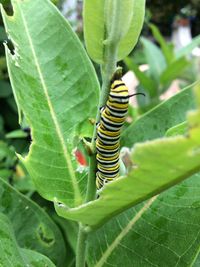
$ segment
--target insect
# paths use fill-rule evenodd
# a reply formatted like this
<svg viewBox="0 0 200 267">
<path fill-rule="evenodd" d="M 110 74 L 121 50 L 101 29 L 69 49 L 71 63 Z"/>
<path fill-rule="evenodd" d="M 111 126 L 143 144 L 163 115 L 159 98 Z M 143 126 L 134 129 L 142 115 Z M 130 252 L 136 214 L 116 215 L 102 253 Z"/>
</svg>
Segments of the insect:
<svg viewBox="0 0 200 267">
<path fill-rule="evenodd" d="M 119 176 L 119 161 L 120 143 L 120 139 L 121 129 L 125 121 L 126 116 L 128 109 L 129 98 L 134 95 L 128 94 L 128 89 L 122 80 L 116 80 L 112 83 L 109 96 L 105 107 L 101 108 L 101 116 L 99 124 L 97 126 L 97 137 L 96 141 L 97 157 L 97 164 L 96 183 L 97 189 L 101 189 L 105 184 L 115 179 Z M 133 94 L 135 95 L 140 94 L 144 95 L 141 93 Z"/>
</svg>

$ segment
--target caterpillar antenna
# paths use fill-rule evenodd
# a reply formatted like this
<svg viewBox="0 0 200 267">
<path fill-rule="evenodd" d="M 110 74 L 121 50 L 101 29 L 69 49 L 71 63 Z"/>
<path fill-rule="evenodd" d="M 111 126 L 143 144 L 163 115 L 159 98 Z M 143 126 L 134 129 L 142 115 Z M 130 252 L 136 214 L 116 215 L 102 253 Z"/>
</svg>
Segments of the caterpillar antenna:
<svg viewBox="0 0 200 267">
<path fill-rule="evenodd" d="M 136 95 L 140 95 L 147 96 L 143 93 L 134 93 L 136 94 L 129 95 L 129 97 L 136 96 Z"/>
</svg>

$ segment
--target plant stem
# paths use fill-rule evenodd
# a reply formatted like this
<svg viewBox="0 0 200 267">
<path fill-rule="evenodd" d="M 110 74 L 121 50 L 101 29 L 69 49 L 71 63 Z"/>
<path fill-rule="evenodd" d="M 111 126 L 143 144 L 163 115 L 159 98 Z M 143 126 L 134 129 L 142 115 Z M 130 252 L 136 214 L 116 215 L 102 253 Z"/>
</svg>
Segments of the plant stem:
<svg viewBox="0 0 200 267">
<path fill-rule="evenodd" d="M 102 79 L 103 81 L 101 94 L 96 118 L 96 122 L 99 122 L 100 118 L 100 108 L 105 105 L 109 94 L 110 88 L 110 81 L 116 69 L 117 57 L 118 47 L 118 43 L 114 40 L 110 40 L 105 47 L 104 56 L 105 54 L 104 63 L 102 66 Z M 88 202 L 94 200 L 96 196 L 96 187 L 95 183 L 96 177 L 96 150 L 95 143 L 97 131 L 96 127 L 94 127 L 92 142 L 91 144 L 93 153 L 90 157 L 89 166 L 88 182 L 85 202 Z M 76 257 L 76 267 L 85 267 L 85 260 L 86 254 L 87 242 L 88 230 L 86 233 L 85 228 L 86 226 L 80 224 L 79 229 L 77 246 Z M 114 36 L 115 31 L 116 31 L 115 27 L 117 24 L 117 22 L 113 28 L 110 37 Z M 117 21 L 118 14 L 116 14 L 115 20 Z M 116 6 L 115 11 L 117 13 L 118 10 Z"/>
<path fill-rule="evenodd" d="M 96 195 L 96 186 L 95 182 L 96 172 L 96 154 L 94 153 L 90 156 L 89 161 L 89 166 L 88 183 L 86 197 L 86 202 L 88 202 L 95 199 Z"/>
<path fill-rule="evenodd" d="M 85 262 L 86 250 L 86 246 L 87 234 L 84 230 L 84 228 L 80 223 L 79 228 L 79 230 L 77 243 L 76 260 L 76 267 L 85 267 Z"/>
</svg>

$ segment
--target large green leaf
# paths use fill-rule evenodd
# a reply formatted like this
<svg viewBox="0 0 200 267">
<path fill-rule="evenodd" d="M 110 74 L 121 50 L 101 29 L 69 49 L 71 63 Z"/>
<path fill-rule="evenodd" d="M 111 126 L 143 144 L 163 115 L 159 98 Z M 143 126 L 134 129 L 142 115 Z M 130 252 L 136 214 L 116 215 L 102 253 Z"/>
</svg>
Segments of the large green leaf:
<svg viewBox="0 0 200 267">
<path fill-rule="evenodd" d="M 121 214 L 94 233 L 90 235 L 88 254 L 88 263 L 89 267 L 108 267 L 112 266 L 121 267 L 151 267 L 155 266 L 160 267 L 180 267 L 199 266 L 199 262 L 195 263 L 199 253 L 200 243 L 200 196 L 199 192 L 200 188 L 200 174 L 196 174 L 191 178 L 160 195 Z"/>
<path fill-rule="evenodd" d="M 30 250 L 24 249 L 20 249 L 15 238 L 13 230 L 11 223 L 7 217 L 1 213 L 0 214 L 0 223 L 1 227 L 0 234 L 0 264 L 2 267 L 7 266 L 11 266 L 22 267 L 27 266 L 38 267 L 42 267 L 46 266 L 51 267 L 55 267 L 55 265 L 46 257 L 36 252 Z"/>
<path fill-rule="evenodd" d="M 112 15 L 107 13 L 109 3 L 114 4 L 113 1 L 100 0 L 84 0 L 84 33 L 86 45 L 89 54 L 92 59 L 101 65 L 104 61 L 104 53 L 106 42 L 105 42 L 109 37 L 109 31 L 107 33 L 106 28 L 110 30 L 110 22 L 113 18 Z M 123 1 L 114 1 L 119 5 L 118 9 L 119 13 L 119 18 L 117 22 L 119 26 L 116 30 L 116 34 L 121 35 L 121 40 L 119 44 L 118 55 L 118 60 L 121 60 L 129 54 L 136 44 L 140 33 L 142 28 L 144 18 L 145 6 L 145 0 L 125 0 Z M 130 13 L 132 18 L 130 23 Z M 129 27 L 126 26 L 129 25 Z"/>
<path fill-rule="evenodd" d="M 36 267 L 56 267 L 47 257 L 37 252 L 31 250 L 25 249 L 20 249 L 22 256 L 23 254 L 23 259 L 27 262 L 27 266 Z"/>
<path fill-rule="evenodd" d="M 47 256 L 58 266 L 62 267 L 65 262 L 66 258 L 66 254 L 64 241 L 60 231 L 53 221 L 49 217 L 42 209 L 33 202 L 18 192 L 1 179 L 0 180 L 0 212 L 8 216 L 12 224 L 18 244 L 21 248 L 25 248 L 35 250 Z"/>
<path fill-rule="evenodd" d="M 92 66 L 80 42 L 66 21 L 51 2 L 47 0 L 30 0 L 26 1 L 18 0 L 12 0 L 14 15 L 10 17 L 6 15 L 2 7 L 1 8 L 5 26 L 8 34 L 15 47 L 15 55 L 11 54 L 6 45 L 6 51 L 9 74 L 15 97 L 19 108 L 25 116 L 28 123 L 31 127 L 32 142 L 28 156 L 23 161 L 34 181 L 38 191 L 45 199 L 52 200 L 57 197 L 63 201 L 67 206 L 73 206 L 82 203 L 85 193 L 86 179 L 84 179 L 85 173 L 79 173 L 73 151 L 76 145 L 73 141 L 74 135 L 78 134 L 83 135 L 90 134 L 93 127 L 90 123 L 89 118 L 95 116 L 99 90 L 99 86 Z"/>
<path fill-rule="evenodd" d="M 131 152 L 131 159 L 135 167 L 131 170 L 126 178 L 120 178 L 105 186 L 105 188 L 99 193 L 99 197 L 96 201 L 90 202 L 75 209 L 70 209 L 62 204 L 56 204 L 57 213 L 64 217 L 79 220 L 85 224 L 95 228 L 102 224 L 113 216 L 134 205 L 157 194 L 200 171 L 200 138 L 200 108 L 195 112 L 191 112 L 188 117 L 188 130 L 187 135 L 168 138 L 162 138 L 146 142 L 142 144 L 137 144 Z M 200 85 L 196 86 L 196 91 L 200 90 Z"/>
<path fill-rule="evenodd" d="M 137 120 L 128 127 L 122 134 L 121 142 L 121 146 L 125 146 L 131 148 L 135 143 L 150 140 L 164 136 L 166 131 L 170 128 L 186 120 L 186 112 L 195 107 L 194 103 L 194 99 L 192 89 L 193 85 L 185 89 L 168 100 L 162 103 L 151 110 Z"/>
</svg>

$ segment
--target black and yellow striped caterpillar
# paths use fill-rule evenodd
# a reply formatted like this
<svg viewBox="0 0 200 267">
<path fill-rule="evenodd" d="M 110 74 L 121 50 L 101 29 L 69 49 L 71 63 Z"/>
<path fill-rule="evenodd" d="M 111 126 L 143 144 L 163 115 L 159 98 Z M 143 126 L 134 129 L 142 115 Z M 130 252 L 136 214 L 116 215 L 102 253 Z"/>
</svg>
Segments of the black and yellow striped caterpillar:
<svg viewBox="0 0 200 267">
<path fill-rule="evenodd" d="M 97 164 L 96 183 L 97 189 L 103 188 L 104 184 L 111 181 L 119 176 L 119 170 L 120 166 L 119 162 L 120 142 L 120 137 L 121 129 L 125 121 L 126 116 L 128 108 L 129 98 L 128 89 L 122 80 L 115 80 L 112 84 L 108 100 L 105 107 L 101 108 L 101 116 L 99 124 L 97 126 L 97 137 L 96 141 L 97 157 Z"/>
</svg>

